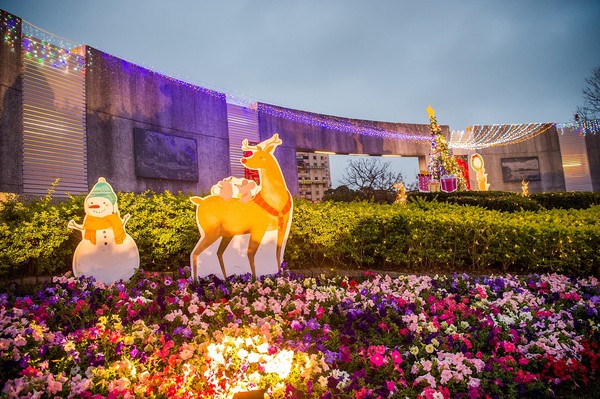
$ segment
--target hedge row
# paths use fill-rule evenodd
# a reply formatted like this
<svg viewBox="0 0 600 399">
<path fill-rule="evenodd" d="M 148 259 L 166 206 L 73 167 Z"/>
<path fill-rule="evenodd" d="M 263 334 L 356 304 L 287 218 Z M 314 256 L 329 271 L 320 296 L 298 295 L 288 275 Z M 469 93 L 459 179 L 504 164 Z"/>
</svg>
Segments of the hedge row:
<svg viewBox="0 0 600 399">
<path fill-rule="evenodd" d="M 598 275 L 600 262 L 600 205 L 580 210 L 567 210 L 559 209 L 534 212 L 526 211 L 507 213 L 468 206 L 417 200 L 405 205 L 379 205 L 368 203 L 340 203 L 326 202 L 309 206 L 301 205 L 295 209 L 293 235 L 286 253 L 291 264 L 350 265 L 357 268 L 379 268 L 399 270 L 440 270 L 450 272 L 454 270 L 512 272 L 559 272 L 581 275 Z"/>
<path fill-rule="evenodd" d="M 523 196 L 519 193 L 499 191 L 470 191 L 464 192 L 445 193 L 443 192 L 429 193 L 409 193 L 409 200 L 420 199 L 428 201 L 444 202 L 462 205 L 479 206 L 489 210 L 495 210 L 509 212 L 515 212 L 524 210 L 535 211 L 546 209 L 586 209 L 594 205 L 600 205 L 600 193 L 586 192 L 535 193 L 528 196 Z"/>
<path fill-rule="evenodd" d="M 49 196 L 40 200 L 25 203 L 15 198 L 5 203 L 0 215 L 0 278 L 11 278 L 24 275 L 44 275 L 60 273 L 70 270 L 74 251 L 81 239 L 81 233 L 67 228 L 67 222 L 72 219 L 81 224 L 84 214 L 83 203 L 84 197 L 75 197 L 62 201 L 53 201 Z M 126 227 L 127 231 L 136 242 L 140 253 L 140 263 L 145 270 L 176 271 L 181 267 L 189 264 L 190 253 L 200 236 L 196 224 L 194 206 L 187 195 L 166 192 L 161 194 L 147 193 L 142 194 L 122 193 L 118 194 L 118 205 L 122 217 L 128 212 L 131 216 Z"/>
<path fill-rule="evenodd" d="M 328 203 L 312 204 L 299 200 L 295 201 L 294 219 L 286 252 L 286 259 L 292 268 L 322 266 L 382 269 L 405 271 L 427 271 L 431 269 L 512 272 L 544 272 L 553 271 L 583 275 L 591 274 L 598 275 L 600 260 L 600 206 L 568 211 L 560 209 L 506 213 L 470 206 L 464 206 L 415 199 L 406 205 L 381 205 L 369 203 Z M 0 278 L 6 279 L 18 276 L 58 274 L 70 270 L 73 253 L 81 238 L 81 233 L 67 228 L 67 222 L 71 219 L 81 223 L 84 214 L 82 196 L 56 202 L 47 197 L 40 200 L 25 203 L 16 198 L 0 205 Z M 189 264 L 189 255 L 199 237 L 193 207 L 187 195 L 166 193 L 160 194 L 147 193 L 140 195 L 126 193 L 118 194 L 121 214 L 132 214 L 126 229 L 138 244 L 142 267 L 147 270 L 172 271 Z"/>
</svg>

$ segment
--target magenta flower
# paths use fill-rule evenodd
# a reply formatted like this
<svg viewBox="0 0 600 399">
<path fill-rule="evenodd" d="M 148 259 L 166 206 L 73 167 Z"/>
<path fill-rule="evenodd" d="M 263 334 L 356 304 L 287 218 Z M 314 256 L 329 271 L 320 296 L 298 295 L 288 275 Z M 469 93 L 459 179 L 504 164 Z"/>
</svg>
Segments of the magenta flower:
<svg viewBox="0 0 600 399">
<path fill-rule="evenodd" d="M 399 351 L 395 350 L 391 353 L 391 356 L 395 364 L 400 365 L 403 361 L 402 357 Z"/>
<path fill-rule="evenodd" d="M 382 366 L 384 363 L 384 357 L 378 353 L 376 353 L 372 355 L 371 354 L 370 359 L 371 363 L 378 367 Z"/>
</svg>

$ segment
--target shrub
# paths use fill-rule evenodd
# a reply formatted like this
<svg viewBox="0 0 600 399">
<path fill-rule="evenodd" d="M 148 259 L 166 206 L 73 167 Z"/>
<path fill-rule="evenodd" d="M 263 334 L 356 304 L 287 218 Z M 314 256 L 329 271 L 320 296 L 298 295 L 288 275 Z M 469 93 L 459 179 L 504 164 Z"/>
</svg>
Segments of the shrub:
<svg viewBox="0 0 600 399">
<path fill-rule="evenodd" d="M 597 221 L 600 215 L 600 206 L 595 206 L 582 210 L 553 210 L 536 212 L 522 211 L 511 213 L 484 210 L 480 208 L 419 200 L 405 205 L 380 205 L 369 203 L 344 203 L 298 204 L 295 209 L 294 221 L 286 255 L 293 266 L 308 266 L 316 264 L 339 267 L 347 265 L 360 268 L 379 268 L 428 271 L 439 270 L 451 272 L 456 270 L 512 272 L 559 272 L 577 274 L 597 274 L 600 263 L 600 227 Z"/>
<path fill-rule="evenodd" d="M 80 232 L 66 228 L 70 218 L 81 223 L 85 214 L 83 207 L 84 197 L 73 197 L 57 202 L 49 196 L 42 199 L 23 201 L 16 197 L 9 198 L 2 206 L 0 216 L 0 275 L 6 279 L 26 275 L 38 275 L 63 273 L 70 270 L 74 251 L 81 239 Z M 121 217 L 130 212 L 131 218 L 127 224 L 126 230 L 136 242 L 140 253 L 140 262 L 146 270 L 173 271 L 189 263 L 189 255 L 199 237 L 195 219 L 194 208 L 187 195 L 182 194 L 174 195 L 168 192 L 157 194 L 147 192 L 142 194 L 124 193 L 118 194 Z"/>
<path fill-rule="evenodd" d="M 600 204 L 583 209 L 517 210 L 506 212 L 481 207 L 439 202 L 418 194 L 407 205 L 364 202 L 339 203 L 330 201 L 315 204 L 295 199 L 293 222 L 284 258 L 292 268 L 321 266 L 363 269 L 367 268 L 425 272 L 430 271 L 523 272 L 558 272 L 582 275 L 599 273 L 600 257 Z M 67 228 L 67 222 L 71 219 L 81 222 L 84 216 L 83 197 L 74 197 L 61 201 L 53 201 L 49 196 L 38 200 L 23 201 L 16 197 L 7 199 L 0 209 L 0 277 L 6 279 L 27 275 L 59 274 L 71 270 L 73 252 L 81 239 L 80 233 Z M 186 194 L 156 193 L 119 193 L 119 207 L 122 216 L 131 213 L 127 231 L 137 243 L 143 269 L 156 271 L 172 271 L 189 264 L 189 255 L 200 236 L 196 225 L 194 208 Z M 506 204 L 515 197 L 493 194 L 481 201 L 485 204 Z"/>
<path fill-rule="evenodd" d="M 428 201 L 443 202 L 465 205 L 480 206 L 489 210 L 495 210 L 507 212 L 515 212 L 523 210 L 536 211 L 542 209 L 585 209 L 591 206 L 600 204 L 600 193 L 586 192 L 568 192 L 546 193 L 538 193 L 525 197 L 518 193 L 499 191 L 470 191 L 464 192 L 445 193 L 443 192 L 427 193 L 415 192 L 409 194 L 409 199 L 414 200 L 418 198 Z"/>
<path fill-rule="evenodd" d="M 529 197 L 537 202 L 543 207 L 547 209 L 585 209 L 595 205 L 600 205 L 600 193 L 588 192 L 563 192 L 559 193 L 545 193 L 533 194 Z"/>
</svg>

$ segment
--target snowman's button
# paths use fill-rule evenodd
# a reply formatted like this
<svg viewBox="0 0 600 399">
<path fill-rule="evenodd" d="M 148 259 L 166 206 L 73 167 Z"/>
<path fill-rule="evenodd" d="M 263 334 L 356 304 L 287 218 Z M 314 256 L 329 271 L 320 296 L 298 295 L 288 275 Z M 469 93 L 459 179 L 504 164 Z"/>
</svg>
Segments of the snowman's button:
<svg viewBox="0 0 600 399">
<path fill-rule="evenodd" d="M 107 231 L 105 230 L 103 232 L 105 235 Z"/>
<path fill-rule="evenodd" d="M 104 245 L 108 245 L 108 243 L 106 242 L 104 242 Z"/>
</svg>

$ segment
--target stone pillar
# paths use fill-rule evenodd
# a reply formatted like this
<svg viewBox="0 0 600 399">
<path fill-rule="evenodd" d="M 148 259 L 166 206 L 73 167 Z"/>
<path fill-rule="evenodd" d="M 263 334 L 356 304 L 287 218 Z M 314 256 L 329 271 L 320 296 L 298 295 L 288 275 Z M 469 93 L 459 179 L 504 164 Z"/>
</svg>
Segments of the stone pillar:
<svg viewBox="0 0 600 399">
<path fill-rule="evenodd" d="M 585 138 L 588 158 L 590 173 L 592 184 L 592 188 L 594 192 L 600 192 L 600 133 L 593 134 L 587 134 Z"/>
<path fill-rule="evenodd" d="M 22 147 L 23 125 L 22 98 L 23 94 L 22 83 L 21 45 L 22 19 L 0 9 L 0 145 L 0 192 L 22 193 L 23 187 L 22 171 L 23 167 L 23 154 Z"/>
</svg>

